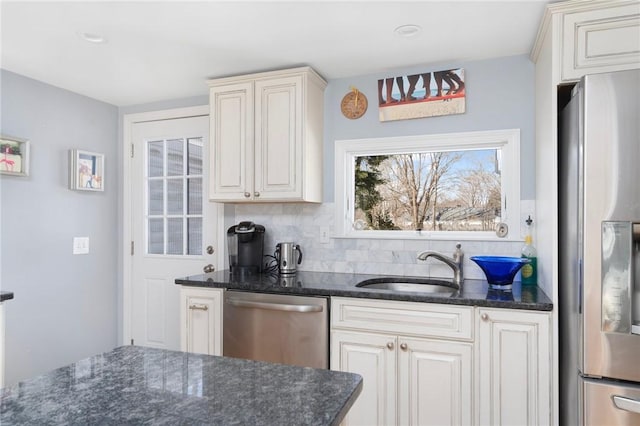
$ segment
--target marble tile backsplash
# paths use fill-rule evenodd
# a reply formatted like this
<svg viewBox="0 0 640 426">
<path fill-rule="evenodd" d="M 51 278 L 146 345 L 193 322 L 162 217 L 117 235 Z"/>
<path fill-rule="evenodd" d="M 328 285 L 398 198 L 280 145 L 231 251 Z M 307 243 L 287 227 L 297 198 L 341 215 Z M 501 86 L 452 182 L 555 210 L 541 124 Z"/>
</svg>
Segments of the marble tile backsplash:
<svg viewBox="0 0 640 426">
<path fill-rule="evenodd" d="M 265 254 L 273 254 L 277 242 L 294 242 L 302 247 L 303 257 L 299 270 L 307 271 L 441 277 L 449 278 L 453 275 L 451 269 L 443 263 L 430 258 L 425 262 L 417 260 L 417 254 L 422 251 L 433 250 L 449 255 L 453 253 L 456 241 L 364 239 L 330 238 L 328 243 L 321 243 L 321 228 L 328 228 L 331 236 L 334 228 L 334 203 L 312 204 L 240 204 L 235 206 L 235 223 L 246 220 L 265 226 Z M 476 264 L 468 258 L 474 255 L 494 255 L 519 256 L 523 243 L 506 241 L 493 242 L 475 241 L 461 241 L 465 255 L 464 264 L 464 274 L 467 279 L 484 279 L 484 274 Z"/>
</svg>

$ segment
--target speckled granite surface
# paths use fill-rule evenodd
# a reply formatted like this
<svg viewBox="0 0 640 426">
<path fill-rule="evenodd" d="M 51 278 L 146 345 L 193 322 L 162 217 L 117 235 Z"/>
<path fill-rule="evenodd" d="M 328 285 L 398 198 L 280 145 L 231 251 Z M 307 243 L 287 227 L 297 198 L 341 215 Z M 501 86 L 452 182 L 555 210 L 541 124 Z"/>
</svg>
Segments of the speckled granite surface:
<svg viewBox="0 0 640 426">
<path fill-rule="evenodd" d="M 112 351 L 83 360 L 0 391 L 0 425 L 24 424 L 35 425 L 79 424 L 122 425 L 126 424 L 181 425 L 338 425 L 362 389 L 362 378 L 354 374 L 314 369 L 132 346 L 123 346 Z"/>
<path fill-rule="evenodd" d="M 514 283 L 512 291 L 503 291 L 489 290 L 486 280 L 464 280 L 462 291 L 451 294 L 408 292 L 355 287 L 362 280 L 381 278 L 377 275 L 309 272 L 300 271 L 293 277 L 281 277 L 277 274 L 235 275 L 226 270 L 176 279 L 175 283 L 180 285 L 206 287 L 213 287 L 273 293 L 325 296 L 336 296 L 451 304 L 503 308 L 551 311 L 553 307 L 551 300 L 542 290 L 535 286 L 521 287 L 519 282 Z"/>
<path fill-rule="evenodd" d="M 4 291 L 0 291 L 0 302 L 5 302 L 3 301 L 9 300 L 14 298 L 14 293 L 12 292 Z"/>
</svg>

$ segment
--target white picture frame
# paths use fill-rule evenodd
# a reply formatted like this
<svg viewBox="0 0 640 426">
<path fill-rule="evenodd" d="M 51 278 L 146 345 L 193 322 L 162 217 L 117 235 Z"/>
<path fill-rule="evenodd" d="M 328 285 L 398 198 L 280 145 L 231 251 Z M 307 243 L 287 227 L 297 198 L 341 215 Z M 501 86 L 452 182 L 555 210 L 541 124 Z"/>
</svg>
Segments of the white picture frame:
<svg viewBox="0 0 640 426">
<path fill-rule="evenodd" d="M 104 191 L 104 154 L 82 150 L 72 149 L 70 152 L 70 163 L 69 172 L 70 178 L 69 182 L 71 190 L 86 191 Z"/>
<path fill-rule="evenodd" d="M 0 135 L 0 174 L 6 175 L 21 176 L 25 177 L 29 175 L 30 149 L 30 142 L 27 140 L 15 137 Z"/>
</svg>

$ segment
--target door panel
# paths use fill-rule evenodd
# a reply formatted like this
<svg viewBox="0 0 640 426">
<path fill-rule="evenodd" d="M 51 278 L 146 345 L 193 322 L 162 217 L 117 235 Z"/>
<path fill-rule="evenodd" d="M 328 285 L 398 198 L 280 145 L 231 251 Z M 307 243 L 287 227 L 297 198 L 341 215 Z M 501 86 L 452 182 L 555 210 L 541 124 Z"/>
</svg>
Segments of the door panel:
<svg viewBox="0 0 640 426">
<path fill-rule="evenodd" d="M 336 370 L 355 373 L 363 376 L 363 390 L 344 420 L 343 425 L 392 425 L 397 423 L 396 414 L 396 376 L 397 354 L 395 349 L 396 343 L 396 336 L 364 333 L 352 333 L 340 331 L 332 331 L 331 338 L 332 355 L 331 368 Z"/>
<path fill-rule="evenodd" d="M 399 337 L 399 402 L 400 424 L 421 425 L 467 425 L 472 423 L 472 383 L 473 345 L 468 343 L 437 341 Z"/>
<path fill-rule="evenodd" d="M 218 206 L 207 201 L 208 183 L 208 116 L 184 118 L 134 123 L 131 130 L 134 157 L 131 162 L 131 223 L 132 235 L 131 306 L 131 336 L 135 344 L 170 349 L 180 349 L 179 287 L 174 283 L 175 278 L 202 273 L 204 266 L 211 263 L 215 267 L 216 254 L 206 252 L 205 246 L 216 246 L 217 216 Z"/>
</svg>

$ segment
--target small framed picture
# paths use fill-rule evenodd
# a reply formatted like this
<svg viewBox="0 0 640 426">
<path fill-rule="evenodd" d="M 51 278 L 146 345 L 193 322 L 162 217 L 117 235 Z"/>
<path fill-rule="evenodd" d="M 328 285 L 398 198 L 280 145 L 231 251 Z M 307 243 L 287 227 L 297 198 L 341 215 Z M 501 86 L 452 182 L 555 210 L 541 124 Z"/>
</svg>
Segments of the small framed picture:
<svg viewBox="0 0 640 426">
<path fill-rule="evenodd" d="M 104 191 L 104 155 L 99 153 L 91 152 L 80 150 L 70 150 L 70 189 L 74 190 L 91 191 Z"/>
<path fill-rule="evenodd" d="M 12 137 L 0 135 L 0 174 L 20 176 L 29 176 L 29 168 L 30 144 L 28 140 Z"/>
</svg>

